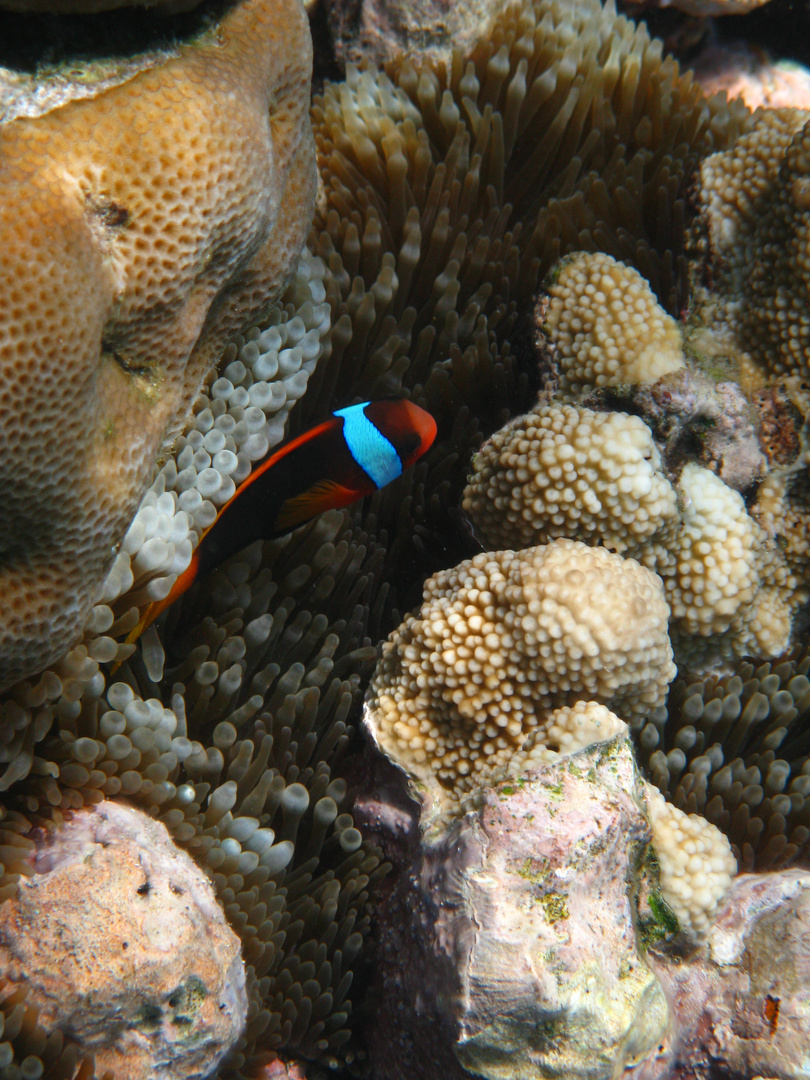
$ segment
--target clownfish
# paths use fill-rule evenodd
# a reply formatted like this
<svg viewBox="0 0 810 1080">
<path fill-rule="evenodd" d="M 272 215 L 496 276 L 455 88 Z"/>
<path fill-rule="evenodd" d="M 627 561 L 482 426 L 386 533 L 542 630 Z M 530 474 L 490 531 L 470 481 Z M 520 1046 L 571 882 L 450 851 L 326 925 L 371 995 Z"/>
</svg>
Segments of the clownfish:
<svg viewBox="0 0 810 1080">
<path fill-rule="evenodd" d="M 177 579 L 166 598 L 150 603 L 126 641 L 133 643 L 158 615 L 189 589 L 195 580 L 256 540 L 279 538 L 326 510 L 345 507 L 391 483 L 430 448 L 438 430 L 433 416 L 406 399 L 386 399 L 354 405 L 335 411 L 330 418 L 281 446 L 258 464 L 222 508 L 213 524 L 203 533 L 189 565 Z"/>
</svg>

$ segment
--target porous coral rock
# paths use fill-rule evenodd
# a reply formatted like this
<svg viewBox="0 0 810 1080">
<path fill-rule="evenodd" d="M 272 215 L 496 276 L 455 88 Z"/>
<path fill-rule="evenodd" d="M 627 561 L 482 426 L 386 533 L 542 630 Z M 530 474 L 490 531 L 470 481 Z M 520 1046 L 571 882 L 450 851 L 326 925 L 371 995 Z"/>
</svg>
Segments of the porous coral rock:
<svg viewBox="0 0 810 1080">
<path fill-rule="evenodd" d="M 152 473 L 157 453 L 176 435 L 208 369 L 230 336 L 266 308 L 283 286 L 309 228 L 316 177 L 308 112 L 311 51 L 307 21 L 297 0 L 247 0 L 229 8 L 214 31 L 167 50 L 154 63 L 91 97 L 65 97 L 36 115 L 21 113 L 0 126 L 4 170 L 0 206 L 4 261 L 0 335 L 3 459 L 15 465 L 5 479 L 0 578 L 5 599 L 0 637 L 0 686 L 39 670 L 75 641 Z"/>
<path fill-rule="evenodd" d="M 387 641 L 369 690 L 364 724 L 379 748 L 407 773 L 441 814 L 460 794 L 480 786 L 496 770 L 504 767 L 553 708 L 583 700 L 601 701 L 630 723 L 661 705 L 674 672 L 667 630 L 668 610 L 659 578 L 634 561 L 570 540 L 558 540 L 544 547 L 482 554 L 426 581 L 422 608 L 403 622 Z"/>
<path fill-rule="evenodd" d="M 712 925 L 717 908 L 737 872 L 737 865 L 728 840 L 722 832 L 700 815 L 688 815 L 668 802 L 656 788 L 648 784 L 645 791 L 646 805 L 652 828 L 653 842 L 660 866 L 660 886 L 662 895 L 676 916 L 682 930 L 696 937 L 704 936 Z"/>
<path fill-rule="evenodd" d="M 597 412 L 572 405 L 542 404 L 494 434 L 475 457 L 461 506 L 471 518 L 477 539 L 488 549 L 529 547 L 562 536 L 603 545 L 614 551 L 635 555 L 651 538 L 678 520 L 676 491 L 661 470 L 661 458 L 649 428 L 637 417 L 615 412 Z"/>
<path fill-rule="evenodd" d="M 654 1053 L 667 1029 L 667 1008 L 660 986 L 650 972 L 636 942 L 634 902 L 629 887 L 649 838 L 649 825 L 640 808 L 639 779 L 627 740 L 620 737 L 481 792 L 478 807 L 439 833 L 416 843 L 417 827 L 411 818 L 411 846 L 403 850 L 400 836 L 403 814 L 388 815 L 372 800 L 370 821 L 377 821 L 376 836 L 400 848 L 396 886 L 378 910 L 379 941 L 375 988 L 377 1010 L 370 1037 L 373 1073 L 382 1080 L 404 1080 L 417 1074 L 425 1080 L 548 1076 L 610 1080 Z"/>
<path fill-rule="evenodd" d="M 454 0 L 453 4 L 445 0 L 323 0 L 337 59 L 341 63 L 374 63 L 380 66 L 402 53 L 447 60 L 455 49 L 471 50 L 479 39 L 484 36 L 490 22 L 506 4 L 506 0 Z"/>
<path fill-rule="evenodd" d="M 165 827 L 137 810 L 109 801 L 74 813 L 34 842 L 17 895 L 0 906 L 0 975 L 3 999 L 14 998 L 36 1013 L 39 1027 L 49 1036 L 56 1032 L 95 1056 L 96 1069 L 137 1080 L 199 1080 L 208 1077 L 241 1036 L 247 1015 L 244 966 L 237 936 L 228 925 L 208 879 L 188 856 L 174 845 Z"/>
<path fill-rule="evenodd" d="M 591 388 L 622 384 L 639 385 L 651 384 L 683 367 L 682 337 L 678 324 L 662 309 L 647 281 L 634 269 L 605 254 L 581 252 L 565 260 L 555 269 L 549 291 L 550 300 L 543 310 L 543 329 L 555 352 L 561 393 L 574 397 Z"/>
</svg>

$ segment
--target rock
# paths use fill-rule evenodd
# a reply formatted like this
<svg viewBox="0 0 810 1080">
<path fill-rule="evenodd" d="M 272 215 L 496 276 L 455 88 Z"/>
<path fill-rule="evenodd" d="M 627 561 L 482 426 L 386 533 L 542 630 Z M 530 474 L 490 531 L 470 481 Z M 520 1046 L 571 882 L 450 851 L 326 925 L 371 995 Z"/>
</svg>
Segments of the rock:
<svg viewBox="0 0 810 1080">
<path fill-rule="evenodd" d="M 806 109 L 810 107 L 810 71 L 800 64 L 785 60 L 774 61 L 764 50 L 739 40 L 728 45 L 711 44 L 700 53 L 692 65 L 696 80 L 708 96 L 725 91 L 730 98 L 740 96 L 750 108 L 795 108 Z"/>
<path fill-rule="evenodd" d="M 719 910 L 717 920 L 702 950 L 687 958 L 651 953 L 649 960 L 665 991 L 672 1018 L 672 1030 L 662 1054 L 631 1075 L 636 1080 L 682 1080 L 707 1076 L 723 1080 L 757 1076 L 794 1080 L 806 1077 L 810 1050 L 810 872 L 796 869 L 769 874 L 747 874 L 736 877 Z"/>
<path fill-rule="evenodd" d="M 18 894 L 0 907 L 0 981 L 3 997 L 27 987 L 26 1005 L 36 1007 L 40 1025 L 48 1034 L 57 1031 L 95 1055 L 96 1076 L 108 1069 L 127 1080 L 201 1080 L 209 1075 L 243 1032 L 247 1010 L 244 967 L 238 938 L 228 925 L 209 881 L 189 856 L 174 845 L 164 825 L 127 806 L 107 801 L 75 813 L 44 837 L 33 854 L 33 875 L 21 878 Z"/>
<path fill-rule="evenodd" d="M 372 62 L 380 66 L 399 53 L 412 52 L 438 59 L 447 59 L 454 48 L 471 49 L 484 34 L 489 22 L 505 4 L 505 0 L 324 0 L 328 20 L 338 61 L 342 64 Z"/>
<path fill-rule="evenodd" d="M 629 743 L 621 736 L 518 779 L 484 789 L 466 814 L 420 840 L 415 805 L 409 815 L 387 762 L 378 787 L 357 805 L 358 814 L 399 864 L 396 885 L 379 910 L 379 953 L 374 994 L 378 1007 L 370 1039 L 375 1080 L 494 1078 L 518 1080 L 554 1075 L 573 1080 L 608 1080 L 655 1050 L 667 1027 L 667 1008 L 661 987 L 641 956 L 636 939 L 634 900 L 628 888 L 651 836 L 639 803 L 639 781 Z"/>
</svg>

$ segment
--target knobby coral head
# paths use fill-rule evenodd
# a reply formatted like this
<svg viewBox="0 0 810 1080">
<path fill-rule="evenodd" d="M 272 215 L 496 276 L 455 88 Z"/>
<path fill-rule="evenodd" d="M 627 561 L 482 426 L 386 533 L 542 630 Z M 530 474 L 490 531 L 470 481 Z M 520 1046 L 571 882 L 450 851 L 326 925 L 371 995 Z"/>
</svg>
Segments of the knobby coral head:
<svg viewBox="0 0 810 1080">
<path fill-rule="evenodd" d="M 217 27 L 142 63 L 136 75 L 129 70 L 115 86 L 104 80 L 87 96 L 93 70 L 83 73 L 85 89 L 55 105 L 38 107 L 34 95 L 0 129 L 0 227 L 3 272 L 0 290 L 0 372 L 3 515 L 0 524 L 0 583 L 4 600 L 0 629 L 0 686 L 40 669 L 75 641 L 149 480 L 157 457 L 176 435 L 211 364 L 231 335 L 268 307 L 284 285 L 309 229 L 316 185 L 314 146 L 308 117 L 311 45 L 306 17 L 296 0 L 247 0 L 229 9 Z"/>
</svg>

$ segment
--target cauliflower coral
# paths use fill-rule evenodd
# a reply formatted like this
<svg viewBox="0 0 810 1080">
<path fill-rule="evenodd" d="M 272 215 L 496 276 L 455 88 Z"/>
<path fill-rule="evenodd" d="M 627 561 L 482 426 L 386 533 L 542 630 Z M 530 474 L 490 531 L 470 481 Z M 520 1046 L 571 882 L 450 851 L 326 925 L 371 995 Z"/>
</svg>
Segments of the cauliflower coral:
<svg viewBox="0 0 810 1080">
<path fill-rule="evenodd" d="M 552 713 L 555 709 L 583 702 L 600 702 L 629 722 L 639 721 L 662 703 L 675 672 L 667 630 L 668 610 L 659 578 L 634 561 L 572 540 L 562 539 L 523 551 L 487 552 L 427 580 L 421 611 L 408 617 L 386 642 L 369 693 L 365 722 L 380 748 L 422 786 L 443 788 L 437 798 L 446 803 L 482 784 L 510 761 L 541 725 L 560 726 L 578 717 Z"/>
<path fill-rule="evenodd" d="M 797 478 L 803 459 L 793 460 L 773 438 L 785 409 L 800 412 L 802 393 L 764 395 L 761 403 L 768 424 L 753 425 L 754 403 L 735 382 L 710 380 L 686 357 L 679 327 L 660 307 L 635 270 L 603 255 L 582 253 L 563 261 L 538 309 L 542 320 L 541 346 L 559 375 L 562 402 L 547 390 L 529 414 L 515 419 L 488 439 L 474 458 L 462 502 L 478 540 L 488 549 L 525 548 L 563 536 L 632 556 L 662 577 L 671 613 L 670 629 L 678 659 L 707 666 L 714 660 L 753 653 L 773 657 L 789 647 L 795 614 L 808 597 L 803 482 Z M 760 481 L 776 447 L 781 459 Z M 610 408 L 616 402 L 625 402 L 635 415 Z M 749 502 L 732 485 L 746 486 Z M 760 484 L 756 499 L 749 498 L 753 484 Z"/>
<path fill-rule="evenodd" d="M 650 430 L 640 418 L 617 412 L 596 412 L 578 405 L 542 404 L 492 435 L 474 460 L 461 506 L 473 521 L 477 538 L 489 549 L 526 547 L 565 536 L 603 545 L 616 552 L 636 555 L 650 539 L 677 520 L 677 493 L 661 469 L 661 458 Z"/>
<path fill-rule="evenodd" d="M 556 351 L 562 394 L 575 395 L 588 388 L 622 384 L 649 384 L 683 367 L 681 334 L 677 324 L 661 307 L 648 283 L 637 270 L 605 254 L 577 253 L 559 264 L 552 276 L 544 328 Z"/>
</svg>

